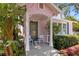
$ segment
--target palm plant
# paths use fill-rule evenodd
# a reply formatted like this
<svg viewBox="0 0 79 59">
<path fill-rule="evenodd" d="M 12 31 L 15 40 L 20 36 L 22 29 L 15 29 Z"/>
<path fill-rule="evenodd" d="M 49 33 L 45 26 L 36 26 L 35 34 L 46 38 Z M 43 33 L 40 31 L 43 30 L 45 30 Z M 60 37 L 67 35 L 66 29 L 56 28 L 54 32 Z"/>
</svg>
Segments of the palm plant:
<svg viewBox="0 0 79 59">
<path fill-rule="evenodd" d="M 21 7 L 16 5 L 17 4 L 0 4 L 0 23 L 1 33 L 0 31 L 1 37 L 3 37 L 3 39 L 2 39 L 4 44 L 3 46 L 4 46 L 5 55 L 13 55 L 12 47 L 11 47 L 13 39 L 13 31 L 15 27 L 19 22 L 19 21 L 23 20 L 19 17 L 22 16 L 23 16 L 25 11 L 25 7 Z"/>
</svg>

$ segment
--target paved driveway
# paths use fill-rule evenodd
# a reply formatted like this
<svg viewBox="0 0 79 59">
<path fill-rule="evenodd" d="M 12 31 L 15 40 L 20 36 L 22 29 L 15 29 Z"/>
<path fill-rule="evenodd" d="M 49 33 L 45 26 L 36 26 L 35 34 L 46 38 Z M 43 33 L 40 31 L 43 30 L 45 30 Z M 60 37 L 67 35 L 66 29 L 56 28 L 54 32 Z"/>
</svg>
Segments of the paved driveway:
<svg viewBox="0 0 79 59">
<path fill-rule="evenodd" d="M 27 56 L 61 56 L 59 55 L 57 50 L 49 46 L 47 45 L 49 44 L 44 44 L 46 43 L 35 46 L 31 46 L 30 50 L 31 51 L 27 52 Z"/>
</svg>

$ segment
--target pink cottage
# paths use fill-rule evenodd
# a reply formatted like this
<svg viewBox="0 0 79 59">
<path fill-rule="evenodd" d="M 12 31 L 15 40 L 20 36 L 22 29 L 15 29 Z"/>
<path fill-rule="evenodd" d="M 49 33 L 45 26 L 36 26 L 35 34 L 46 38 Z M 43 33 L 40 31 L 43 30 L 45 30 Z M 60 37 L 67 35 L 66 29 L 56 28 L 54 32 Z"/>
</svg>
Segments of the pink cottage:
<svg viewBox="0 0 79 59">
<path fill-rule="evenodd" d="M 25 28 L 24 26 L 25 34 L 25 39 L 26 51 L 29 51 L 31 46 L 31 44 L 29 43 L 36 44 L 38 41 L 38 43 L 42 42 L 43 43 L 48 43 L 48 45 L 53 47 L 53 36 L 52 38 L 53 34 L 53 33 L 52 29 L 53 31 L 52 27 L 53 25 L 52 24 L 54 23 L 61 24 L 61 31 L 57 34 L 62 35 L 68 35 L 66 34 L 72 35 L 73 34 L 72 27 L 72 22 L 64 19 L 62 17 L 61 19 L 61 15 L 60 17 L 62 11 L 54 4 L 46 3 L 48 4 L 42 3 L 27 3 L 29 4 L 24 4 L 22 5 L 26 5 L 26 9 L 27 9 L 24 21 L 25 23 L 24 22 L 25 26 L 24 24 Z M 48 31 L 46 29 L 47 24 L 50 19 L 50 33 L 48 33 Z"/>
</svg>

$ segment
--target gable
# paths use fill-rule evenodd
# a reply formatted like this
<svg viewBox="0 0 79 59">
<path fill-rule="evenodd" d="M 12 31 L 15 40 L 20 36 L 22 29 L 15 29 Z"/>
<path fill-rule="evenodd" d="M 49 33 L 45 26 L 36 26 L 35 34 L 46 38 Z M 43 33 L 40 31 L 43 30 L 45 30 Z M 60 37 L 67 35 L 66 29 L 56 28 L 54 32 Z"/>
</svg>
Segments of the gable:
<svg viewBox="0 0 79 59">
<path fill-rule="evenodd" d="M 59 11 L 57 10 L 55 6 L 49 3 L 28 3 L 27 6 L 28 11 L 29 9 L 30 14 L 33 13 L 31 14 L 36 13 L 40 12 L 38 13 L 44 13 L 50 15 L 48 16 L 58 15 Z M 42 6 L 43 5 L 45 6 Z"/>
</svg>

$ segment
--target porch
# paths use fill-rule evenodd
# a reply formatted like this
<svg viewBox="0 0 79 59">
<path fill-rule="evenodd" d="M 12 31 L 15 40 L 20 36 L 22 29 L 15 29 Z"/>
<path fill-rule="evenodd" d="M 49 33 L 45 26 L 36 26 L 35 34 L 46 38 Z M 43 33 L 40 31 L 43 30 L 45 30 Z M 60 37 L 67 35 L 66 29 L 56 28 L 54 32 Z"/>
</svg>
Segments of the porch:
<svg viewBox="0 0 79 59">
<path fill-rule="evenodd" d="M 59 12 L 58 10 L 58 13 L 55 9 L 54 11 L 54 8 L 50 9 L 51 5 L 50 7 L 48 4 L 49 8 L 47 7 L 44 9 L 37 8 L 34 4 L 33 6 L 35 7 L 31 8 L 29 8 L 33 5 L 29 4 L 28 4 L 26 8 L 27 8 L 27 11 L 25 15 L 24 24 L 24 30 L 25 36 L 24 37 L 25 49 L 27 53 L 25 53 L 29 56 L 36 56 L 36 55 L 40 56 L 43 55 L 41 56 L 46 55 L 50 55 L 50 56 L 54 55 L 58 55 L 57 52 L 58 54 L 57 49 L 56 51 L 53 47 L 53 36 L 52 38 L 53 34 L 53 27 L 52 29 L 53 25 L 53 22 L 57 23 L 61 23 L 61 29 L 62 27 L 61 32 L 60 34 L 63 34 L 65 32 L 69 34 L 72 34 L 72 23 L 67 21 L 67 22 L 63 20 L 55 19 L 54 21 L 53 16 L 57 16 Z M 44 43 L 41 44 L 36 46 L 33 45 L 32 47 L 30 44 L 30 39 L 29 38 L 31 37 L 31 33 L 37 33 L 37 39 L 39 40 L 38 36 L 39 37 L 40 35 L 43 41 L 44 39 Z M 49 33 L 50 31 L 49 36 L 50 34 L 49 38 L 49 41 L 48 40 L 48 36 L 46 35 L 48 35 L 45 28 L 47 21 L 48 20 L 50 20 L 50 29 Z M 36 28 L 35 30 L 35 28 L 31 31 L 29 27 L 30 27 L 30 23 L 31 21 L 36 23 L 38 24 L 34 25 Z M 49 43 L 49 45 L 45 43 L 45 42 L 49 42 Z M 63 27 L 65 27 L 66 30 L 63 30 Z M 66 26 L 62 26 L 64 25 L 64 23 L 63 25 L 64 21 Z M 55 53 L 57 54 L 54 54 Z"/>
<path fill-rule="evenodd" d="M 58 20 L 56 19 L 55 21 L 53 18 L 48 19 L 45 15 L 40 15 L 40 14 L 34 14 L 30 16 L 28 19 L 26 19 L 27 21 L 25 21 L 25 28 L 28 28 L 25 31 L 26 34 L 25 34 L 26 36 L 25 36 L 25 39 L 27 39 L 27 40 L 25 40 L 25 45 L 26 45 L 26 51 L 29 51 L 31 49 L 31 46 L 29 45 L 30 44 L 30 37 L 31 37 L 30 32 L 34 34 L 33 32 L 37 33 L 38 38 L 36 39 L 40 40 L 39 37 L 41 37 L 41 38 L 44 42 L 49 42 L 49 45 L 53 47 L 53 37 L 52 36 L 53 36 L 53 31 L 52 31 L 53 29 L 52 27 L 53 27 L 53 21 L 54 23 L 61 23 L 62 24 L 62 26 L 61 26 L 61 34 L 63 34 L 64 31 L 63 31 L 63 24 L 66 24 L 69 23 L 68 28 L 67 28 L 67 25 L 66 25 L 66 28 L 64 28 L 69 30 L 66 30 L 66 33 L 65 34 L 67 33 L 67 31 L 69 32 L 68 34 L 72 34 L 72 29 L 70 27 L 72 27 L 72 26 L 70 26 L 72 23 L 68 21 L 65 21 L 65 20 Z M 46 30 L 45 26 L 48 26 L 46 25 L 48 21 L 50 20 L 50 34 L 48 35 L 47 31 Z M 30 23 L 32 21 L 33 23 L 38 23 L 34 25 L 35 28 L 31 28 L 34 29 L 31 32 L 29 27 L 31 26 Z M 33 24 L 32 24 L 33 27 Z M 28 25 L 26 26 L 26 25 Z M 37 28 L 35 29 L 35 28 Z M 36 31 L 36 32 L 35 31 Z M 38 33 L 37 33 L 38 32 Z"/>
<path fill-rule="evenodd" d="M 48 32 L 47 33 L 46 26 L 47 26 L 47 22 L 52 19 L 50 19 L 48 20 L 48 16 L 44 15 L 41 14 L 41 15 L 40 14 L 33 14 L 28 16 L 28 14 L 26 13 L 27 16 L 26 20 L 24 22 L 25 25 L 24 25 L 25 41 L 24 41 L 26 46 L 25 46 L 26 50 L 28 52 L 28 51 L 31 51 L 31 45 L 30 45 L 30 41 L 32 41 L 33 40 L 33 43 L 34 41 L 42 41 L 42 42 L 46 42 L 49 43 L 49 46 L 53 46 L 53 42 L 52 42 L 53 40 L 52 40 L 52 32 L 48 35 Z M 50 27 L 50 31 L 52 31 L 52 25 L 51 25 L 51 27 Z M 50 21 L 50 24 L 52 24 L 52 22 Z M 48 38 L 48 36 L 50 37 Z M 49 35 L 50 35 L 50 36 Z M 30 40 L 31 39 L 31 40 Z"/>
<path fill-rule="evenodd" d="M 63 21 L 65 22 L 64 20 L 61 20 L 61 21 L 60 20 L 56 20 L 54 21 L 53 16 L 47 16 L 47 15 L 43 15 L 43 14 L 30 14 L 27 11 L 25 16 L 26 16 L 25 20 L 24 20 L 24 30 L 26 31 L 24 33 L 25 33 L 25 37 L 24 37 L 25 40 L 24 42 L 25 42 L 25 50 L 26 50 L 26 52 L 28 52 L 27 55 L 44 55 L 44 52 L 46 53 L 46 55 L 53 55 L 54 52 L 51 52 L 51 51 L 55 51 L 56 52 L 55 49 L 53 48 L 53 22 L 56 22 L 57 23 L 58 21 L 60 21 L 60 23 L 63 23 Z M 37 46 L 37 49 L 36 46 L 32 46 L 30 45 L 30 38 L 32 34 L 34 34 L 35 33 L 35 36 L 37 36 L 37 38 L 34 38 L 39 40 L 41 40 L 39 39 L 39 36 L 42 36 L 42 40 L 44 40 L 44 42 L 49 42 L 49 45 L 46 44 L 42 45 L 43 43 L 41 45 Z M 48 37 L 47 35 L 49 34 L 47 32 L 45 27 L 48 21 L 50 21 L 50 24 L 49 25 L 50 25 L 50 31 L 49 32 L 51 32 L 49 33 L 50 36 L 49 36 L 49 41 L 48 41 L 48 38 L 45 37 Z M 31 21 L 32 23 L 37 23 L 36 25 L 34 25 L 34 28 L 32 27 L 33 30 L 31 32 L 30 27 L 31 25 L 30 24 Z M 72 29 L 70 27 L 72 27 L 70 26 L 73 23 L 69 24 L 69 27 L 68 28 L 70 29 L 68 30 L 70 33 L 69 34 L 70 34 Z M 63 29 L 63 26 L 62 26 L 62 29 Z M 63 30 L 62 33 L 63 33 Z M 62 24 L 62 25 L 64 25 Z M 67 22 L 66 22 L 67 23 Z M 33 25 L 32 25 L 33 26 Z M 37 32 L 38 32 L 38 33 Z M 38 53 L 38 54 L 37 54 Z"/>
<path fill-rule="evenodd" d="M 42 43 L 42 44 L 34 46 L 34 45 L 30 47 L 30 51 L 27 52 L 27 56 L 60 56 L 60 54 L 58 54 L 58 51 L 52 47 L 50 46 L 46 43 Z"/>
</svg>

